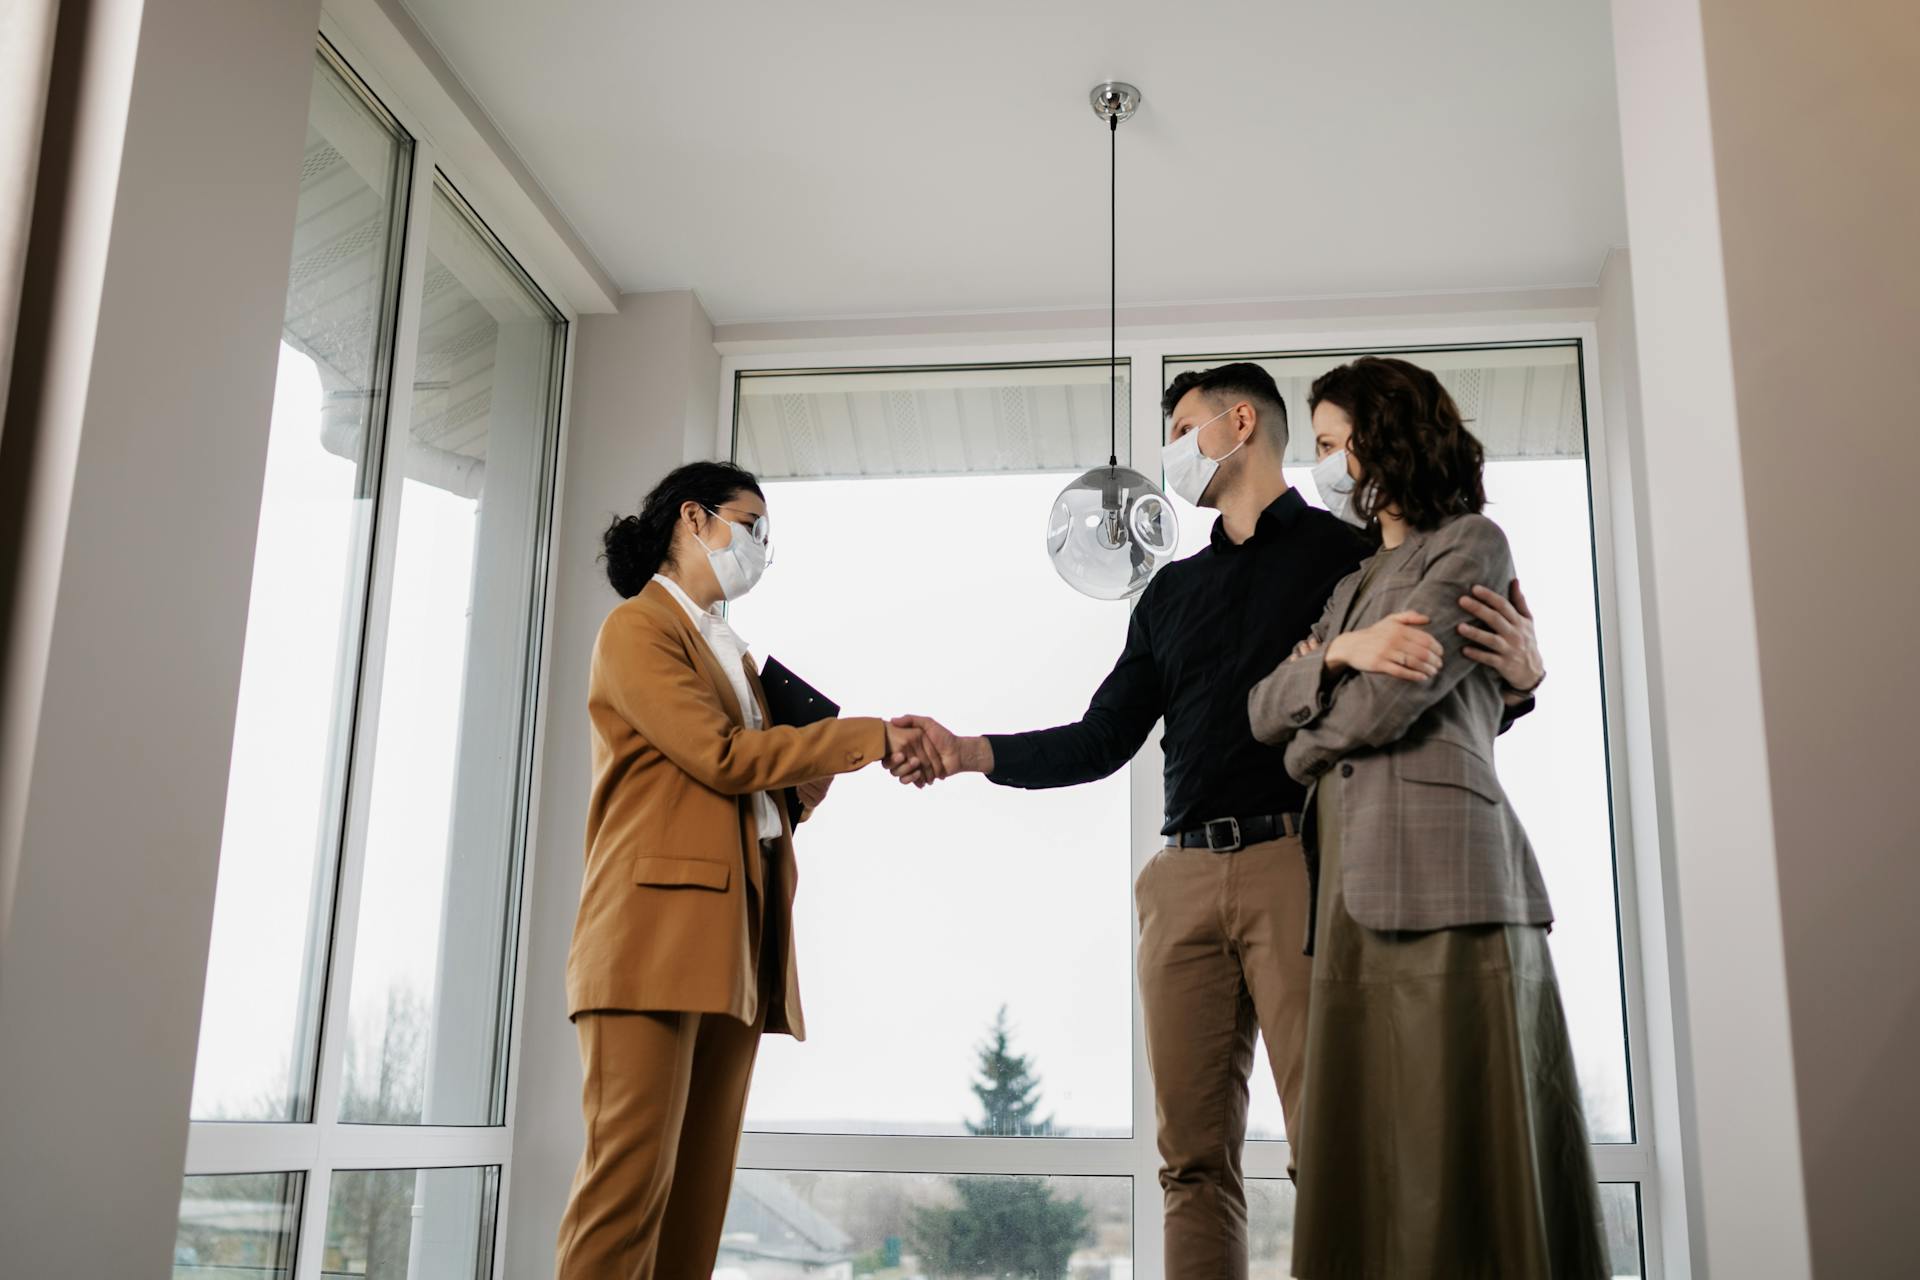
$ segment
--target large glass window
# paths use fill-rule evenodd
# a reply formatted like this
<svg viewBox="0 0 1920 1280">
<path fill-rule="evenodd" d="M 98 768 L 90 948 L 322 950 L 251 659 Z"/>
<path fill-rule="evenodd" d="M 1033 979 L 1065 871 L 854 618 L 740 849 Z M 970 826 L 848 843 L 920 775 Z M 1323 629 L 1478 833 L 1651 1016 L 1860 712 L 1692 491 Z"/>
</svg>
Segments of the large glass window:
<svg viewBox="0 0 1920 1280">
<path fill-rule="evenodd" d="M 1591 1137 L 1600 1143 L 1632 1141 L 1600 639 L 1580 348 L 1575 343 L 1399 352 L 1437 373 L 1486 449 L 1487 513 L 1509 537 L 1549 674 L 1535 712 L 1516 724 L 1496 745 L 1502 782 L 1531 835 L 1557 915 L 1550 942 L 1568 1016 Z M 1288 404 L 1290 424 L 1289 478 L 1317 502 L 1308 470 L 1313 462 L 1308 393 L 1314 378 L 1360 353 L 1330 353 L 1195 357 L 1166 362 L 1166 377 L 1236 359 L 1256 359 L 1273 374 Z M 1258 1138 L 1284 1137 L 1279 1101 L 1269 1076 L 1256 1072 L 1252 1125 Z M 1201 546 L 1215 516 L 1181 506 L 1183 548 Z"/>
<path fill-rule="evenodd" d="M 499 1178 L 510 1157 L 505 1100 L 538 667 L 565 334 L 564 319 L 434 165 L 432 156 L 323 42 L 316 67 L 254 578 L 176 1263 L 177 1274 L 482 1279 L 492 1274 Z"/>
<path fill-rule="evenodd" d="M 799 838 L 802 881 L 795 911 L 810 1040 L 768 1039 L 756 1075 L 721 1271 L 730 1280 L 780 1275 L 775 1256 L 856 1275 L 1161 1274 L 1156 1248 L 1125 1260 L 1082 1243 L 1062 1271 L 1028 1271 L 999 1259 L 958 1263 L 929 1255 L 917 1216 L 965 1184 L 1111 1182 L 1131 1190 L 1133 1223 L 1160 1217 L 1151 1087 L 1134 1026 L 1131 872 L 1159 844 L 1159 760 L 1150 748 L 1130 770 L 1093 786 L 1048 792 L 1011 792 L 971 776 L 914 794 L 875 769 L 843 778 Z M 1053 576 L 1040 536 L 1053 495 L 1079 469 L 1106 461 L 1105 367 L 1069 364 L 736 371 L 733 456 L 762 477 L 780 555 L 774 570 L 730 614 L 759 657 L 777 656 L 856 714 L 927 713 L 965 734 L 1040 727 L 1076 718 L 1121 648 L 1128 607 L 1085 600 Z M 1536 845 L 1559 916 L 1551 940 L 1573 1037 L 1616 1277 L 1642 1275 L 1639 1185 L 1654 1169 L 1633 1122 L 1604 690 L 1604 557 L 1595 543 L 1581 343 L 1570 341 L 1410 351 L 1449 387 L 1488 450 L 1489 514 L 1507 529 L 1550 673 L 1537 709 L 1499 742 L 1499 769 Z M 1288 1275 L 1293 1203 L 1278 1097 L 1257 1052 L 1247 1166 L 1253 1275 Z M 1154 351 L 1163 378 L 1234 359 L 1257 359 L 1275 374 L 1292 412 L 1290 478 L 1314 501 L 1306 393 L 1314 377 L 1358 352 L 1178 356 Z M 1121 414 L 1118 453 L 1143 458 L 1164 438 L 1156 406 L 1136 431 Z M 1180 504 L 1182 555 L 1206 545 L 1214 515 Z M 791 1172 L 806 1166 L 891 1173 Z M 1158 399 L 1141 388 L 1137 414 Z"/>
<path fill-rule="evenodd" d="M 322 56 L 315 71 L 258 534 L 192 1113 L 202 1120 L 302 1120 L 311 1113 L 331 889 L 342 832 L 347 751 L 377 493 L 411 145 L 395 125 Z"/>
<path fill-rule="evenodd" d="M 1018 793 L 970 776 L 920 794 L 874 769 L 843 778 L 805 829 L 796 916 L 810 1040 L 768 1039 L 757 1070 L 747 1122 L 757 1130 L 964 1135 L 971 1131 L 1109 1136 L 1131 1131 L 1129 833 L 1127 775 L 1059 792 Z M 740 458 L 761 468 L 780 560 L 731 616 L 758 656 L 773 655 L 855 714 L 928 714 L 963 732 L 1035 729 L 1075 719 L 1124 641 L 1126 608 L 1080 597 L 1061 583 L 1044 554 L 1042 532 L 1053 498 L 1080 465 L 1106 462 L 1108 373 L 1104 366 L 759 376 L 741 379 Z M 1023 1059 L 1038 1093 L 1028 1123 L 995 1126 L 974 1091 L 1004 1031 L 1004 1057 Z"/>
<path fill-rule="evenodd" d="M 537 581 L 543 556 L 559 329 L 553 310 L 444 188 L 433 200 L 386 646 L 366 854 L 340 1119 L 378 1123 L 501 1124 L 504 1032 L 526 771 Z"/>
</svg>

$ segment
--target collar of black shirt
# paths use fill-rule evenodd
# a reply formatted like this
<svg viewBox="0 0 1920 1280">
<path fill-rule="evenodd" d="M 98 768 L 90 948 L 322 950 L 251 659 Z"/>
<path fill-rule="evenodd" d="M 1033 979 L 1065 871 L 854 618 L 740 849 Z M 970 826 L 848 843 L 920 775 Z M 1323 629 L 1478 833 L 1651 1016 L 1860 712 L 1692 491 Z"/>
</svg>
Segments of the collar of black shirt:
<svg viewBox="0 0 1920 1280">
<path fill-rule="evenodd" d="M 1270 536 L 1291 527 L 1309 507 L 1297 489 L 1290 488 L 1266 507 L 1260 515 L 1253 537 L 1248 539 L 1249 543 L 1264 536 Z M 1247 544 L 1235 544 L 1226 532 L 1223 519 L 1217 519 L 1211 531 L 1211 545 L 1216 552 L 1230 553 Z"/>
</svg>

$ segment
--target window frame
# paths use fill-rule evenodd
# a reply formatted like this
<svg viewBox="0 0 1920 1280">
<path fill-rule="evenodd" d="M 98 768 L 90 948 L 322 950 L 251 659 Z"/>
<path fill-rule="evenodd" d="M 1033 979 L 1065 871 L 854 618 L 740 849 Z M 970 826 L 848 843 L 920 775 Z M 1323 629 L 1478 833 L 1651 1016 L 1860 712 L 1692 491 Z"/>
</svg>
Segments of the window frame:
<svg viewBox="0 0 1920 1280">
<path fill-rule="evenodd" d="M 481 1254 L 497 1260 L 504 1255 L 530 938 L 528 902 L 551 681 L 554 581 L 579 314 L 559 280 L 518 228 L 490 223 L 466 192 L 484 190 L 436 140 L 427 120 L 381 82 L 375 59 L 362 55 L 331 15 L 323 14 L 315 44 L 320 56 L 409 142 L 404 205 L 397 213 L 398 292 L 381 353 L 387 380 L 379 418 L 368 426 L 378 451 L 369 557 L 354 570 L 366 576 L 355 650 L 342 666 L 351 673 L 352 732 L 344 749 L 343 819 L 331 867 L 319 870 L 331 902 L 316 902 L 309 918 L 326 926 L 309 939 L 321 988 L 315 1078 L 306 1118 L 289 1121 L 192 1121 L 183 1177 L 279 1172 L 303 1175 L 294 1274 L 298 1280 L 321 1276 L 334 1171 L 482 1168 L 493 1170 Z M 527 643 L 531 646 L 517 730 L 523 762 L 517 785 L 510 884 L 499 926 L 512 951 L 502 973 L 495 1124 L 463 1126 L 396 1125 L 343 1122 L 338 1118 L 370 807 L 370 794 L 404 485 L 388 481 L 405 473 L 433 202 L 441 193 L 507 261 L 550 312 L 556 326 L 549 375 L 538 516 Z"/>
<path fill-rule="evenodd" d="M 1132 370 L 1130 443 L 1136 466 L 1150 470 L 1164 439 L 1159 401 L 1167 361 L 1293 354 L 1343 354 L 1562 344 L 1575 347 L 1583 411 L 1609 793 L 1632 1141 L 1591 1145 L 1598 1182 L 1636 1185 L 1643 1276 L 1664 1278 L 1659 1154 L 1655 1148 L 1654 1099 L 1673 1090 L 1674 1064 L 1650 1060 L 1647 983 L 1667 983 L 1665 948 L 1646 946 L 1648 928 L 1664 936 L 1663 921 L 1643 921 L 1639 879 L 1646 866 L 1658 882 L 1658 850 L 1636 848 L 1637 813 L 1655 800 L 1630 791 L 1630 761 L 1652 750 L 1629 703 L 1639 692 L 1626 678 L 1626 663 L 1639 661 L 1640 640 L 1623 633 L 1619 600 L 1622 561 L 1633 553 L 1632 493 L 1609 441 L 1625 428 L 1608 418 L 1600 389 L 1597 317 L 1489 320 L 1464 314 L 1456 320 L 1364 327 L 1337 320 L 1231 333 L 1122 335 L 1115 353 Z M 1161 1280 L 1164 1238 L 1152 1091 L 1147 1068 L 1137 971 L 1132 974 L 1132 1137 L 1016 1138 L 746 1132 L 737 1159 L 742 1168 L 793 1171 L 1131 1176 L 1133 1188 L 1134 1275 L 1141 1280 Z M 722 353 L 716 429 L 705 450 L 690 441 L 687 457 L 734 457 L 737 385 L 743 373 L 901 367 L 964 367 L 1105 360 L 1109 353 L 1098 339 L 1012 342 L 985 336 L 979 341 L 862 347 L 852 342 L 825 350 L 759 345 Z M 1135 878 L 1161 844 L 1162 760 L 1157 734 L 1150 737 L 1129 767 L 1131 874 Z M 1246 1144 L 1244 1167 L 1247 1178 L 1286 1178 L 1287 1143 L 1257 1139 Z"/>
</svg>

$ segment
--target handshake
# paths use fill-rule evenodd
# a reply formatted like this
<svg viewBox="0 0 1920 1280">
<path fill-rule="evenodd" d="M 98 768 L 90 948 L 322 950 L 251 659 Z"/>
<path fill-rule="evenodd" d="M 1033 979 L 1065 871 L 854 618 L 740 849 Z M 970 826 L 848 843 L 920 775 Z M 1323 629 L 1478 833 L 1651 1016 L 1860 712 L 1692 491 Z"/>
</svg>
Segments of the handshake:
<svg viewBox="0 0 1920 1280">
<path fill-rule="evenodd" d="M 958 773 L 991 771 L 994 766 L 991 744 L 983 737 L 958 737 L 937 721 L 921 716 L 902 716 L 889 721 L 886 732 L 886 764 L 892 774 L 903 783 L 923 788 Z"/>
</svg>

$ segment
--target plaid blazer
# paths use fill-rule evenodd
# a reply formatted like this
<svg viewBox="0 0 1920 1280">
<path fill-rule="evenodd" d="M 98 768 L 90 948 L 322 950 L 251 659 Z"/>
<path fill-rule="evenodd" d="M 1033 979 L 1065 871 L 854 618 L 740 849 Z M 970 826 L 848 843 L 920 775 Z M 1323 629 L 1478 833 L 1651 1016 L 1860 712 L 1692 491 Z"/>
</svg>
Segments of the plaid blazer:
<svg viewBox="0 0 1920 1280">
<path fill-rule="evenodd" d="M 1366 599 L 1355 607 L 1359 571 L 1338 584 L 1312 634 L 1324 647 L 1286 662 L 1250 690 L 1249 711 L 1253 734 L 1263 742 L 1286 745 L 1287 771 L 1313 788 L 1308 811 L 1314 810 L 1318 779 L 1337 766 L 1342 775 L 1341 870 L 1346 907 L 1356 921 L 1373 930 L 1423 930 L 1491 923 L 1548 924 L 1553 919 L 1549 899 L 1528 837 L 1498 780 L 1493 762 L 1494 742 L 1503 724 L 1502 686 L 1496 672 L 1463 656 L 1457 625 L 1469 617 L 1458 603 L 1477 584 L 1507 584 L 1515 575 L 1504 531 L 1481 515 L 1457 517 L 1433 532 L 1412 534 L 1397 565 L 1376 579 Z M 1351 670 L 1328 684 L 1324 666 L 1327 640 L 1406 610 L 1421 612 L 1445 651 L 1443 671 L 1425 684 Z"/>
</svg>

